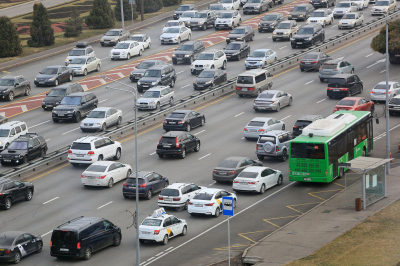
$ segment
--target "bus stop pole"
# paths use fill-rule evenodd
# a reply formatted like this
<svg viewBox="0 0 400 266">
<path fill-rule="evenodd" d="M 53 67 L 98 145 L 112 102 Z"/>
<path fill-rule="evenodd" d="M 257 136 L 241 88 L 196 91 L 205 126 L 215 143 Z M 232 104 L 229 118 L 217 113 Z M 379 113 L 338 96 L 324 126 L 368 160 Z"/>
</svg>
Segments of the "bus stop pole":
<svg viewBox="0 0 400 266">
<path fill-rule="evenodd" d="M 365 178 L 365 174 L 363 172 L 362 177 L 362 198 L 363 200 L 362 205 L 364 211 L 366 208 L 366 186 L 365 182 L 366 182 Z"/>
<path fill-rule="evenodd" d="M 385 104 L 386 104 L 385 108 L 386 126 L 386 158 L 390 160 L 390 149 L 389 128 L 389 108 L 388 103 L 389 97 L 388 93 L 389 89 L 389 83 L 388 85 L 389 79 L 389 72 L 388 43 L 388 10 L 386 13 L 386 99 Z M 388 161 L 386 165 L 386 173 L 389 174 L 390 172 L 390 161 Z"/>
<path fill-rule="evenodd" d="M 230 261 L 231 263 L 230 254 L 230 223 L 229 225 L 230 216 L 228 216 L 228 264 L 229 266 L 231 265 Z"/>
</svg>

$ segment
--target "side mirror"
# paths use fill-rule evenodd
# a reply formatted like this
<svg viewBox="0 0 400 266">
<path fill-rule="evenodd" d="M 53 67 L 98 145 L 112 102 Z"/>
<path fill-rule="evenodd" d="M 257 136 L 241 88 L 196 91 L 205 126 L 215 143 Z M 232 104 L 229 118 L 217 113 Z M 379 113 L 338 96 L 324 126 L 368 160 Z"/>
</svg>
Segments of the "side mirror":
<svg viewBox="0 0 400 266">
<path fill-rule="evenodd" d="M 83 105 L 87 102 L 81 102 L 81 105 Z"/>
<path fill-rule="evenodd" d="M 49 93 L 46 93 L 46 97 L 48 94 Z"/>
<path fill-rule="evenodd" d="M 106 115 L 106 117 L 110 117 L 110 115 Z"/>
<path fill-rule="evenodd" d="M 57 75 L 61 75 L 61 73 L 57 73 Z"/>
<path fill-rule="evenodd" d="M 165 77 L 167 75 L 163 74 L 162 73 L 161 77 Z"/>
<path fill-rule="evenodd" d="M 14 86 L 15 87 L 19 85 L 19 83 L 15 83 Z"/>
<path fill-rule="evenodd" d="M 34 148 L 32 147 L 28 147 L 28 150 L 32 150 Z"/>
</svg>

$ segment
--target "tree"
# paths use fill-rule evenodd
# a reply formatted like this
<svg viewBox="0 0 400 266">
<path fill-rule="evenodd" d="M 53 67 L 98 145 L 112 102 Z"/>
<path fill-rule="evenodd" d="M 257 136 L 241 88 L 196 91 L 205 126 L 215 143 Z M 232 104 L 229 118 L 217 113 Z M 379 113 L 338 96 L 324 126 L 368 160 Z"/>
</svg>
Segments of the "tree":
<svg viewBox="0 0 400 266">
<path fill-rule="evenodd" d="M 55 43 L 54 32 L 53 28 L 52 28 L 50 19 L 46 9 L 42 3 L 35 3 L 33 7 L 33 20 L 30 26 L 30 33 L 31 39 L 27 41 L 29 47 L 38 47 L 47 46 L 51 45 Z"/>
<path fill-rule="evenodd" d="M 22 48 L 18 33 L 17 34 L 17 29 L 11 21 L 11 19 L 5 16 L 1 16 L 0 19 L 0 36 L 3 36 L 0 40 L 0 57 L 2 58 L 6 57 L 10 57 L 18 55 L 22 52 Z"/>
<path fill-rule="evenodd" d="M 64 34 L 64 37 L 75 37 L 81 34 L 83 29 L 82 25 L 83 21 L 84 20 L 80 17 L 80 13 L 77 11 L 76 7 L 73 7 L 73 9 L 71 13 L 71 17 L 68 19 Z"/>
<path fill-rule="evenodd" d="M 177 5 L 182 3 L 182 0 L 163 0 L 163 6 L 170 6 Z"/>
<path fill-rule="evenodd" d="M 110 3 L 106 0 L 94 0 L 92 8 L 88 17 L 87 16 L 85 22 L 88 27 L 92 29 L 102 29 L 109 28 L 113 27 L 115 23 L 115 19 L 114 12 L 112 11 Z"/>
<path fill-rule="evenodd" d="M 129 5 L 129 0 L 123 0 L 123 4 L 124 18 L 125 21 L 130 20 L 132 20 L 132 9 L 130 3 Z M 121 21 L 122 21 L 121 16 L 121 2 L 120 0 L 116 0 L 116 4 L 114 8 L 114 12 L 115 14 L 116 20 Z M 138 17 L 138 13 L 136 10 L 136 5 L 133 5 L 133 19 L 135 19 Z M 139 1 L 141 0 L 136 0 Z"/>
<path fill-rule="evenodd" d="M 162 8 L 163 7 L 163 3 L 162 0 L 145 0 L 144 3 L 144 13 L 151 13 L 156 12 Z M 139 13 L 141 9 L 141 0 L 136 0 L 137 10 Z"/>
<path fill-rule="evenodd" d="M 389 53 L 394 52 L 400 52 L 400 20 L 396 20 L 396 21 L 389 22 L 388 29 L 388 47 Z M 382 54 L 386 54 L 386 26 L 385 26 L 383 27 L 382 27 L 379 34 L 372 39 L 371 45 L 370 45 L 373 50 L 378 52 Z"/>
</svg>

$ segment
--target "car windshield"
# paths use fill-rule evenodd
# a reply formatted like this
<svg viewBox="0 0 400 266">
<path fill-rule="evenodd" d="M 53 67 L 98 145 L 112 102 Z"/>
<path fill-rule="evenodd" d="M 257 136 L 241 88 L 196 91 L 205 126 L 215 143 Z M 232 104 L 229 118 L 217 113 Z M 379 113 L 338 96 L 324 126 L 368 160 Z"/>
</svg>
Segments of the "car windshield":
<svg viewBox="0 0 400 266">
<path fill-rule="evenodd" d="M 336 69 L 337 68 L 337 64 L 323 64 L 321 67 L 321 69 Z"/>
<path fill-rule="evenodd" d="M 71 56 L 84 56 L 85 54 L 85 50 L 73 50 L 68 54 Z"/>
<path fill-rule="evenodd" d="M 14 84 L 14 79 L 0 79 L 0 86 L 13 86 Z"/>
<path fill-rule="evenodd" d="M 193 45 L 187 45 L 183 44 L 185 45 L 181 45 L 176 49 L 179 51 L 192 51 L 193 49 Z"/>
<path fill-rule="evenodd" d="M 129 177 L 126 182 L 127 183 L 131 184 L 136 185 L 136 178 L 134 177 Z M 145 180 L 144 179 L 139 177 L 138 180 L 138 184 L 140 185 L 145 183 Z"/>
<path fill-rule="evenodd" d="M 161 71 L 159 70 L 147 70 L 144 75 L 144 77 L 161 77 Z"/>
<path fill-rule="evenodd" d="M 107 36 L 118 36 L 119 35 L 119 31 L 111 31 L 111 30 L 107 32 L 106 35 Z"/>
<path fill-rule="evenodd" d="M 346 79 L 338 78 L 330 78 L 328 82 L 328 87 L 330 87 L 345 86 L 346 84 Z"/>
<path fill-rule="evenodd" d="M 64 97 L 60 104 L 63 105 L 80 105 L 81 101 L 81 97 Z"/>
<path fill-rule="evenodd" d="M 89 143 L 83 143 L 77 142 L 73 142 L 73 144 L 71 146 L 71 150 L 90 150 L 91 148 L 91 144 Z"/>
<path fill-rule="evenodd" d="M 260 0 L 248 0 L 247 3 L 259 3 L 262 1 Z"/>
<path fill-rule="evenodd" d="M 220 14 L 219 17 L 220 18 L 232 18 L 233 17 L 233 13 L 226 13 L 224 12 Z"/>
<path fill-rule="evenodd" d="M 308 59 L 306 60 L 311 59 L 317 59 L 318 58 L 318 54 L 308 54 L 304 56 L 303 59 Z"/>
<path fill-rule="evenodd" d="M 264 121 L 250 121 L 247 126 L 258 127 L 263 127 L 265 123 Z"/>
<path fill-rule="evenodd" d="M 189 6 L 179 6 L 177 10 L 178 11 L 186 11 L 190 9 Z"/>
<path fill-rule="evenodd" d="M 143 37 L 139 36 L 133 36 L 129 39 L 133 41 L 142 42 L 143 41 Z"/>
<path fill-rule="evenodd" d="M 140 66 L 137 66 L 137 69 L 147 69 L 156 64 L 154 63 L 156 62 L 143 62 L 138 65 Z"/>
<path fill-rule="evenodd" d="M 219 164 L 218 167 L 229 168 L 237 168 L 237 166 L 239 162 L 240 161 L 234 160 L 225 160 Z"/>
<path fill-rule="evenodd" d="M 14 238 L 6 237 L 5 238 L 4 236 L 0 238 L 0 247 L 6 248 L 12 245 L 12 244 L 14 240 Z"/>
<path fill-rule="evenodd" d="M 230 34 L 244 34 L 245 33 L 245 29 L 235 29 L 231 31 Z"/>
<path fill-rule="evenodd" d="M 141 225 L 146 226 L 160 226 L 162 221 L 163 220 L 157 219 L 145 219 L 142 223 Z"/>
<path fill-rule="evenodd" d="M 346 3 L 344 2 L 340 2 L 342 3 L 338 3 L 336 7 L 341 8 L 346 8 L 350 7 L 351 3 L 350 2 Z"/>
<path fill-rule="evenodd" d="M 296 158 L 315 159 L 325 159 L 325 157 L 324 144 L 304 143 L 298 143 L 292 142 L 291 145 L 291 155 L 290 153 L 291 158 Z"/>
<path fill-rule="evenodd" d="M 389 1 L 377 1 L 375 5 L 376 6 L 389 6 Z"/>
<path fill-rule="evenodd" d="M 167 117 L 169 118 L 184 119 L 185 117 L 185 113 L 174 113 L 176 112 L 172 113 Z"/>
<path fill-rule="evenodd" d="M 74 58 L 71 62 L 71 64 L 85 64 L 86 62 L 86 58 Z"/>
<path fill-rule="evenodd" d="M 251 76 L 238 76 L 237 80 L 237 84 L 253 84 L 253 77 Z"/>
<path fill-rule="evenodd" d="M 372 89 L 375 90 L 386 90 L 386 84 L 378 84 Z M 391 85 L 389 83 L 389 91 L 391 89 Z"/>
<path fill-rule="evenodd" d="M 119 43 L 113 48 L 116 49 L 128 49 L 130 45 L 130 43 Z"/>
<path fill-rule="evenodd" d="M 305 12 L 306 11 L 306 7 L 304 6 L 297 6 L 293 8 L 292 12 Z"/>
<path fill-rule="evenodd" d="M 274 97 L 275 93 L 262 93 L 256 98 L 267 99 L 272 99 Z"/>
<path fill-rule="evenodd" d="M 58 70 L 58 68 L 46 68 L 39 72 L 40 74 L 49 75 L 53 75 L 57 74 Z"/>
<path fill-rule="evenodd" d="M 175 22 L 167 22 L 164 27 L 168 27 L 179 26 L 179 22 L 177 21 Z"/>
<path fill-rule="evenodd" d="M 214 77 L 214 73 L 216 72 L 213 71 L 202 71 L 199 75 L 198 77 L 201 78 L 212 78 Z"/>
<path fill-rule="evenodd" d="M 240 50 L 240 46 L 241 46 L 240 44 L 230 43 L 226 48 L 226 50 Z"/>
<path fill-rule="evenodd" d="M 325 13 L 323 12 L 313 12 L 311 15 L 311 17 L 325 17 Z"/>
<path fill-rule="evenodd" d="M 276 142 L 275 137 L 271 136 L 259 136 L 258 143 L 262 143 L 271 142 L 272 144 L 276 144 Z"/>
<path fill-rule="evenodd" d="M 186 12 L 182 14 L 181 17 L 189 17 L 190 18 L 194 16 L 195 12 Z"/>
<path fill-rule="evenodd" d="M 99 165 L 95 165 L 93 164 L 89 166 L 85 171 L 94 172 L 105 172 L 105 171 L 107 168 L 107 166 Z"/>
<path fill-rule="evenodd" d="M 205 13 L 196 13 L 194 16 L 194 18 L 206 18 L 207 16 L 207 14 Z"/>
<path fill-rule="evenodd" d="M 15 142 L 11 142 L 11 143 L 8 147 L 9 150 L 26 150 L 28 147 L 28 142 L 26 141 L 13 141 Z"/>
<path fill-rule="evenodd" d="M 392 98 L 389 103 L 391 104 L 398 105 L 400 104 L 400 98 Z M 0 132 L 1 134 L 1 130 Z"/>
<path fill-rule="evenodd" d="M 233 0 L 221 0 L 220 3 L 233 3 Z"/>
<path fill-rule="evenodd" d="M 290 29 L 290 23 L 280 23 L 277 27 L 277 29 Z"/>
<path fill-rule="evenodd" d="M 105 118 L 106 112 L 104 111 L 91 111 L 87 117 L 90 118 Z"/>
<path fill-rule="evenodd" d="M 313 28 L 302 28 L 296 33 L 299 35 L 312 35 L 313 33 Z"/>
<path fill-rule="evenodd" d="M 198 194 L 193 197 L 193 199 L 202 200 L 211 200 L 213 196 L 212 194 L 202 193 L 200 193 Z"/>
<path fill-rule="evenodd" d="M 345 19 L 355 19 L 355 14 L 344 14 L 342 18 Z"/>
<path fill-rule="evenodd" d="M 179 190 L 177 189 L 170 189 L 166 188 L 162 190 L 160 194 L 160 195 L 165 196 L 179 196 Z"/>
<path fill-rule="evenodd" d="M 0 137 L 8 137 L 9 135 L 10 130 L 4 129 L 0 129 Z"/>
<path fill-rule="evenodd" d="M 180 29 L 178 28 L 169 28 L 163 33 L 179 33 Z"/>
<path fill-rule="evenodd" d="M 277 20 L 277 16 L 275 15 L 265 15 L 262 19 L 262 21 L 273 21 Z"/>
<path fill-rule="evenodd" d="M 52 97 L 60 97 L 65 96 L 66 92 L 66 89 L 52 89 L 48 94 L 47 96 Z"/>
<path fill-rule="evenodd" d="M 54 230 L 52 235 L 51 240 L 54 243 L 60 243 L 58 242 L 64 243 L 73 242 L 71 243 L 77 242 L 77 236 L 75 232 L 64 230 Z"/>
<path fill-rule="evenodd" d="M 142 97 L 143 98 L 159 98 L 160 95 L 160 91 L 146 91 Z"/>
<path fill-rule="evenodd" d="M 245 178 L 255 178 L 259 175 L 258 174 L 257 172 L 247 172 L 243 171 L 236 177 Z"/>
<path fill-rule="evenodd" d="M 222 5 L 210 5 L 210 10 L 223 10 L 224 9 Z"/>
<path fill-rule="evenodd" d="M 342 100 L 336 105 L 345 106 L 354 106 L 355 102 L 355 100 Z"/>
<path fill-rule="evenodd" d="M 207 53 L 204 53 L 200 54 L 197 58 L 197 60 L 213 60 L 214 58 L 214 54 Z"/>
<path fill-rule="evenodd" d="M 249 57 L 263 57 L 265 56 L 265 52 L 263 51 L 253 51 L 250 55 Z"/>
</svg>

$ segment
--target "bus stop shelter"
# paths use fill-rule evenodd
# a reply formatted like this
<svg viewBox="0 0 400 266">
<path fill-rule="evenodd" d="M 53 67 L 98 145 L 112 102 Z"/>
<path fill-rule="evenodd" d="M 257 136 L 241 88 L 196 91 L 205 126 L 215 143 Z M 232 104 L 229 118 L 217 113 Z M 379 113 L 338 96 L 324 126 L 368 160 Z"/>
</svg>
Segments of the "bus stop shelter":
<svg viewBox="0 0 400 266">
<path fill-rule="evenodd" d="M 355 206 L 356 199 L 360 198 L 362 202 L 362 209 L 365 210 L 367 206 L 372 204 L 386 196 L 386 164 L 392 159 L 386 159 L 367 157 L 361 157 L 361 156 L 345 163 L 339 163 L 339 167 L 352 170 L 345 173 L 345 186 L 346 206 Z"/>
</svg>

